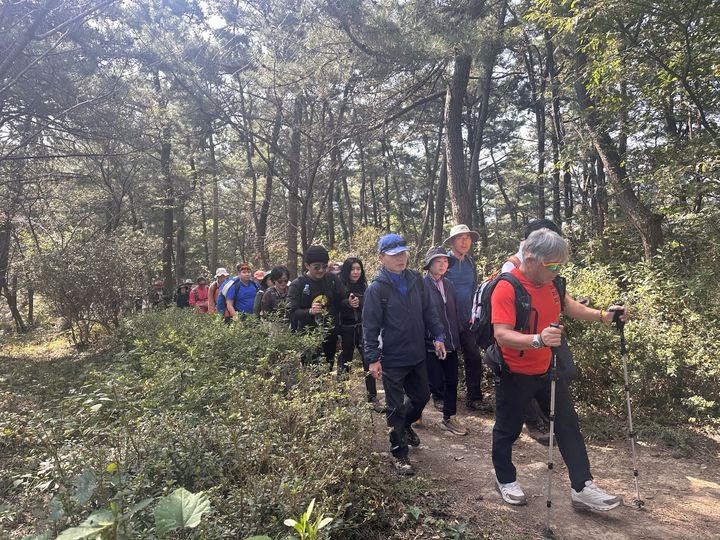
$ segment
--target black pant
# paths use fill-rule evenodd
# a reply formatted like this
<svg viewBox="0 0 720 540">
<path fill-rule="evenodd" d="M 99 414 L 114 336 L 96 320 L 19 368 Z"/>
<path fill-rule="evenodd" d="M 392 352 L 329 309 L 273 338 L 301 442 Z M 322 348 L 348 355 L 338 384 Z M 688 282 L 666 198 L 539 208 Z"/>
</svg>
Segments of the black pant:
<svg viewBox="0 0 720 540">
<path fill-rule="evenodd" d="M 364 375 L 368 401 L 374 400 L 377 396 L 376 381 L 369 372 L 369 365 L 366 360 L 363 350 L 362 335 L 362 327 L 360 323 L 355 325 L 341 325 L 342 350 L 338 360 L 338 374 L 342 371 L 348 373 L 355 349 L 359 351 L 363 364 Z"/>
<path fill-rule="evenodd" d="M 422 361 L 412 366 L 392 367 L 383 366 L 382 377 L 386 403 L 386 418 L 390 433 L 391 452 L 394 457 L 399 458 L 407 456 L 408 452 L 406 437 L 406 429 L 419 419 L 430 396 L 426 366 L 426 362 Z"/>
<path fill-rule="evenodd" d="M 426 358 L 427 367 L 430 384 L 430 390 L 434 399 L 442 399 L 444 403 L 443 408 L 443 416 L 446 420 L 455 415 L 457 410 L 458 361 L 458 355 L 457 351 L 450 351 L 444 360 L 439 360 L 434 351 L 428 351 Z M 438 381 L 441 381 L 442 386 L 437 387 Z"/>
<path fill-rule="evenodd" d="M 467 400 L 477 401 L 483 399 L 481 390 L 482 364 L 475 334 L 469 330 L 469 323 L 465 323 L 460 333 L 460 345 L 462 350 L 464 361 L 467 392 Z"/>
<path fill-rule="evenodd" d="M 547 375 L 533 376 L 514 374 L 505 374 L 496 386 L 495 424 L 493 429 L 492 458 L 497 479 L 501 484 L 516 481 L 516 470 L 512 462 L 512 446 L 521 431 L 530 400 L 535 396 L 544 414 L 549 415 L 551 381 Z M 556 385 L 555 419 L 554 431 L 561 454 L 566 464 L 573 489 L 580 492 L 585 486 L 585 481 L 592 479 L 588 456 L 583 437 L 579 429 L 578 418 L 566 382 L 560 379 Z"/>
</svg>

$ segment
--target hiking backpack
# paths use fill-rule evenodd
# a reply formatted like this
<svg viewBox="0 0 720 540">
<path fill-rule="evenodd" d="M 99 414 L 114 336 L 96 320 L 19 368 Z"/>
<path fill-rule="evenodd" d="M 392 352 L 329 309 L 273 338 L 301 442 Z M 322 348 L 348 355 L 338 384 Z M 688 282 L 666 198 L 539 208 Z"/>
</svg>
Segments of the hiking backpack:
<svg viewBox="0 0 720 540">
<path fill-rule="evenodd" d="M 492 320 L 491 298 L 497 284 L 501 281 L 507 281 L 513 288 L 515 295 L 515 307 L 516 321 L 514 331 L 523 332 L 529 329 L 530 316 L 532 311 L 532 305 L 530 295 L 514 274 L 507 272 L 505 273 L 496 273 L 479 285 L 474 296 L 471 325 L 470 329 L 476 334 L 476 340 L 479 347 L 484 350 L 494 343 L 494 334 Z M 553 283 L 559 295 L 561 304 L 561 311 L 565 306 L 565 295 L 566 283 L 565 278 L 558 275 L 553 279 Z"/>
</svg>

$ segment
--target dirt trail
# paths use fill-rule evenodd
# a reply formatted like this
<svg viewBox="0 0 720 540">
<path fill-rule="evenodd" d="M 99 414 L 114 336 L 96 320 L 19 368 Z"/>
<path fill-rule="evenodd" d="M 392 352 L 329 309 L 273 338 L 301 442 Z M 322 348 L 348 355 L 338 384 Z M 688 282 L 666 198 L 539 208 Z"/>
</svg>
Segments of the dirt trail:
<svg viewBox="0 0 720 540">
<path fill-rule="evenodd" d="M 641 443 L 639 448 L 641 496 L 645 502 L 645 509 L 639 512 L 632 504 L 635 496 L 629 447 L 625 440 L 608 445 L 587 444 L 592 472 L 598 484 L 609 492 L 622 496 L 627 505 L 607 513 L 600 513 L 574 510 L 570 505 L 568 472 L 556 447 L 554 466 L 552 525 L 556 538 L 637 539 L 720 538 L 720 461 L 717 457 L 700 460 L 673 457 L 667 449 Z M 492 415 L 479 415 L 459 408 L 459 416 L 471 432 L 466 436 L 457 436 L 440 429 L 441 413 L 434 409 L 431 401 L 424 414 L 423 425 L 416 430 L 421 439 L 421 447 L 411 450 L 410 457 L 418 473 L 431 480 L 434 486 L 447 490 L 449 505 L 445 510 L 447 514 L 470 525 L 472 529 L 483 530 L 483 521 L 506 524 L 508 537 L 534 538 L 541 537 L 546 517 L 547 449 L 523 434 L 514 447 L 514 462 L 518 470 L 518 480 L 528 496 L 529 504 L 524 507 L 512 507 L 504 503 L 495 489 L 490 458 Z M 375 442 L 378 451 L 387 452 L 388 444 L 383 422 L 377 422 Z"/>
</svg>

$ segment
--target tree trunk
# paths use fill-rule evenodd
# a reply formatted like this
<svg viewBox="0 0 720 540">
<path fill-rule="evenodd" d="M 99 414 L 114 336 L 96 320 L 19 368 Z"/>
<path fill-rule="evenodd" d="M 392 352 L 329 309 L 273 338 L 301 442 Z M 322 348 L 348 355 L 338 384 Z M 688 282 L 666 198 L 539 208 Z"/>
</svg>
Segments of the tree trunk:
<svg viewBox="0 0 720 540">
<path fill-rule="evenodd" d="M 0 291 L 5 298 L 16 326 L 16 331 L 23 333 L 27 332 L 27 328 L 17 305 L 17 292 L 16 287 L 12 291 L 9 285 L 8 280 L 10 269 L 10 247 L 12 239 L 12 229 L 13 227 L 12 218 L 18 203 L 14 200 L 10 200 L 0 232 Z"/>
<path fill-rule="evenodd" d="M 537 188 L 537 207 L 536 218 L 541 219 L 546 218 L 545 179 L 545 150 L 546 122 L 545 101 L 544 96 L 546 81 L 542 68 L 542 59 L 538 57 L 538 64 L 537 68 L 540 73 L 540 82 L 536 76 L 536 69 L 532 46 L 528 35 L 524 34 L 526 50 L 525 57 L 525 62 L 529 83 L 531 90 L 533 110 L 535 118 L 538 157 L 536 182 Z"/>
<path fill-rule="evenodd" d="M 263 193 L 263 200 L 261 204 L 257 221 L 256 234 L 256 249 L 261 259 L 264 268 L 270 268 L 269 254 L 266 243 L 267 239 L 267 232 L 272 194 L 274 174 L 277 154 L 274 150 L 278 147 L 279 140 L 282 122 L 282 110 L 279 106 L 276 111 L 275 121 L 273 127 L 271 143 L 268 152 L 272 152 L 272 157 L 268 156 L 269 164 L 265 177 L 265 183 Z"/>
<path fill-rule="evenodd" d="M 212 125 L 208 135 L 209 159 L 210 171 L 212 183 L 212 230 L 210 248 L 210 270 L 213 271 L 218 267 L 219 263 L 219 182 Z"/>
<path fill-rule="evenodd" d="M 162 262 L 165 298 L 169 300 L 172 296 L 175 288 L 173 277 L 173 248 L 174 226 L 174 208 L 175 204 L 173 179 L 170 171 L 171 149 L 171 130 L 168 124 L 167 111 L 167 99 L 163 93 L 159 71 L 154 70 L 154 81 L 158 105 L 161 112 L 160 116 L 162 124 L 160 142 L 160 167 L 163 189 L 163 235 Z"/>
<path fill-rule="evenodd" d="M 442 162 L 440 168 L 440 172 L 439 176 L 435 202 L 435 211 L 433 232 L 432 241 L 433 246 L 441 245 L 443 240 L 444 225 L 445 219 L 445 205 L 446 201 L 448 180 L 447 171 L 447 153 L 443 151 Z"/>
<path fill-rule="evenodd" d="M 586 55 L 578 50 L 575 57 L 578 76 L 575 83 L 575 90 L 582 115 L 594 146 L 603 164 L 606 176 L 613 188 L 616 199 L 621 209 L 638 232 L 642 242 L 645 260 L 650 261 L 664 241 L 661 225 L 664 216 L 654 212 L 638 198 L 628 177 L 624 162 L 618 149 L 607 132 L 602 127 L 596 113 L 596 107 L 587 92 L 582 78 L 587 61 Z"/>
<path fill-rule="evenodd" d="M 470 161 L 469 176 L 469 189 L 471 200 L 476 200 L 477 204 L 474 213 L 477 223 L 476 227 L 480 235 L 480 241 L 483 249 L 488 247 L 488 233 L 486 225 L 482 187 L 482 179 L 479 169 L 479 158 L 484 140 L 484 130 L 489 114 L 489 106 L 492 87 L 492 74 L 503 45 L 503 34 L 507 9 L 507 0 L 501 0 L 496 21 L 497 35 L 490 45 L 491 53 L 486 55 L 482 63 L 483 73 L 483 78 L 479 87 L 480 93 L 480 106 L 473 134 L 473 144 Z"/>
<path fill-rule="evenodd" d="M 201 209 L 202 231 L 203 262 L 205 267 L 214 275 L 215 268 L 212 268 L 210 264 L 210 256 L 208 239 L 207 216 L 207 209 L 205 199 L 205 190 L 203 185 L 199 186 L 200 204 Z"/>
<path fill-rule="evenodd" d="M 472 228 L 473 224 L 472 200 L 469 193 L 465 172 L 464 155 L 464 147 L 462 133 L 462 110 L 469 80 L 471 64 L 471 57 L 466 54 L 456 53 L 454 61 L 453 76 L 447 88 L 445 107 L 445 130 L 446 164 L 448 185 L 454 224 L 464 223 Z"/>
<path fill-rule="evenodd" d="M 384 188 L 385 222 L 385 232 L 388 234 L 391 230 L 390 195 L 389 185 L 390 167 L 387 146 L 384 136 L 381 142 L 382 154 L 382 160 L 384 175 Z"/>
<path fill-rule="evenodd" d="M 187 254 L 186 231 L 186 220 L 185 209 L 186 205 L 185 194 L 178 202 L 176 209 L 176 254 L 175 263 L 176 273 L 178 280 L 188 278 L 187 271 Z"/>
<path fill-rule="evenodd" d="M 286 239 L 287 261 L 286 265 L 289 271 L 291 280 L 298 276 L 298 217 L 300 205 L 299 194 L 301 147 L 301 133 L 303 114 L 303 104 L 302 99 L 299 95 L 295 97 L 289 156 L 288 218 Z"/>
</svg>

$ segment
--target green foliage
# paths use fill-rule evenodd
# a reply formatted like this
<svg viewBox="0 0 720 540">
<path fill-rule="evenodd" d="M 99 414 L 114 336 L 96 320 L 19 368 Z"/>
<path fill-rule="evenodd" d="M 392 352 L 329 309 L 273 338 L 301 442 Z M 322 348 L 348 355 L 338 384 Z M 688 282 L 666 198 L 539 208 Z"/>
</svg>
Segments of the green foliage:
<svg viewBox="0 0 720 540">
<path fill-rule="evenodd" d="M 102 235 L 45 252 L 37 257 L 34 280 L 38 291 L 51 303 L 57 313 L 61 315 L 69 326 L 73 343 L 82 346 L 88 344 L 94 326 L 99 325 L 107 329 L 113 329 L 119 326 L 121 316 L 133 310 L 136 297 L 143 298 L 147 285 L 146 277 L 155 247 L 142 233 L 132 232 L 124 236 L 108 236 Z"/>
<path fill-rule="evenodd" d="M 720 412 L 720 358 L 716 346 L 720 339 L 715 305 L 709 305 L 703 299 L 716 294 L 705 288 L 696 288 L 693 278 L 672 271 L 659 260 L 653 266 L 641 264 L 621 267 L 594 265 L 583 268 L 571 266 L 566 273 L 571 294 L 577 298 L 589 298 L 593 305 L 605 307 L 620 300 L 630 306 L 632 318 L 625 328 L 627 343 L 631 393 L 638 418 L 672 421 L 715 422 Z M 609 328 L 582 321 L 565 321 L 577 365 L 582 373 L 574 382 L 579 402 L 586 407 L 623 417 L 625 408 L 622 366 L 617 333 Z"/>
<path fill-rule="evenodd" d="M 30 523 L 36 532 L 57 532 L 70 528 L 90 534 L 92 526 L 136 537 L 159 535 L 176 527 L 196 525 L 198 534 L 211 538 L 246 537 L 261 531 L 274 538 L 286 533 L 285 517 L 301 515 L 314 496 L 327 515 L 323 530 L 334 537 L 353 538 L 383 537 L 388 529 L 395 501 L 385 467 L 377 467 L 371 454 L 372 415 L 363 403 L 356 402 L 323 368 L 300 368 L 300 355 L 319 346 L 319 335 L 295 335 L 279 325 L 251 320 L 228 326 L 214 318 L 172 309 L 126 319 L 119 334 L 125 349 L 111 357 L 81 365 L 71 363 L 55 365 L 50 372 L 21 370 L 6 376 L 15 385 L 38 395 L 2 426 L 27 425 L 19 434 L 16 428 L 3 440 L 15 459 L 1 472 L 0 488 L 9 493 L 14 504 L 0 512 L 3 521 L 19 526 L 27 512 L 39 516 Z M 161 501 L 154 512 L 150 506 L 134 511 L 132 520 L 123 518 L 142 500 Z M 110 508 L 113 519 L 106 513 L 88 518 L 95 510 Z M 195 501 L 198 505 L 195 511 L 180 506 Z M 213 513 L 204 513 L 209 503 Z M 49 377 L 54 383 L 42 384 Z"/>
<path fill-rule="evenodd" d="M 306 510 L 297 520 L 290 518 L 284 520 L 285 525 L 294 529 L 298 534 L 301 540 L 317 540 L 321 530 L 332 522 L 332 518 L 326 518 L 323 514 L 319 514 L 312 522 L 311 517 L 315 504 L 315 500 L 313 497 Z"/>
<path fill-rule="evenodd" d="M 195 494 L 191 493 L 183 488 L 178 488 L 171 494 L 162 498 L 156 507 L 154 512 L 156 531 L 158 535 L 165 535 L 177 529 L 184 528 L 194 528 L 198 526 L 203 515 L 210 510 L 210 503 L 206 495 L 202 492 Z"/>
</svg>

